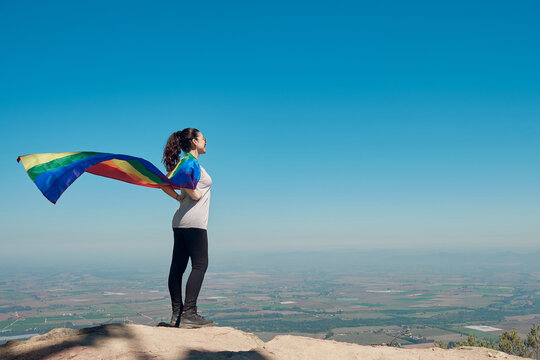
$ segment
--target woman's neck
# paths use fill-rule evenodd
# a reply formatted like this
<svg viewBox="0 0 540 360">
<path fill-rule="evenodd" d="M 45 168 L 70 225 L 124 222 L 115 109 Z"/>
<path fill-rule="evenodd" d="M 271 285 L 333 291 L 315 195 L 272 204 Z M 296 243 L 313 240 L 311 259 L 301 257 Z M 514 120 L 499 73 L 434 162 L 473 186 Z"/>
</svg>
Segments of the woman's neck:
<svg viewBox="0 0 540 360">
<path fill-rule="evenodd" d="M 197 149 L 193 149 L 195 150 L 191 150 L 189 153 L 191 154 L 198 160 L 199 153 L 198 153 Z"/>
</svg>

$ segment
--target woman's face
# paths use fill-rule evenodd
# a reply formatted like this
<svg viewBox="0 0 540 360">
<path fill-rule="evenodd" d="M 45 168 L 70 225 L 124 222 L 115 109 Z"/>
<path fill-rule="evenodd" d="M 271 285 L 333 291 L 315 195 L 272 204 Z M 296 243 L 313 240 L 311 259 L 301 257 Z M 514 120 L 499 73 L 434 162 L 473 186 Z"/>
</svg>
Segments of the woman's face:
<svg viewBox="0 0 540 360">
<path fill-rule="evenodd" d="M 206 148 L 205 150 L 206 144 L 206 139 L 200 131 L 195 139 L 193 139 L 193 142 L 199 154 L 205 154 L 206 152 Z"/>
</svg>

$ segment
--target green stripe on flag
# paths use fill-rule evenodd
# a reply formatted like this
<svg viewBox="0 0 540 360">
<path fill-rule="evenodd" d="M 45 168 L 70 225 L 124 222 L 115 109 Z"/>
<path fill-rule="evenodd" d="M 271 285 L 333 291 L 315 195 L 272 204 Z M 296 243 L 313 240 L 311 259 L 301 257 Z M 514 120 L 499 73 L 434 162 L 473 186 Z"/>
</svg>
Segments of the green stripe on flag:
<svg viewBox="0 0 540 360">
<path fill-rule="evenodd" d="M 75 154 L 49 161 L 49 162 L 34 166 L 27 171 L 28 174 L 33 182 L 42 173 L 50 170 L 54 170 L 59 168 L 70 164 L 73 162 L 81 160 L 97 154 L 104 154 L 97 152 L 82 152 Z"/>
<path fill-rule="evenodd" d="M 147 177 L 158 184 L 165 184 L 165 182 L 159 178 L 160 177 L 150 171 L 145 167 L 139 161 L 132 159 L 131 159 L 127 161 L 129 164 L 143 175 Z"/>
</svg>

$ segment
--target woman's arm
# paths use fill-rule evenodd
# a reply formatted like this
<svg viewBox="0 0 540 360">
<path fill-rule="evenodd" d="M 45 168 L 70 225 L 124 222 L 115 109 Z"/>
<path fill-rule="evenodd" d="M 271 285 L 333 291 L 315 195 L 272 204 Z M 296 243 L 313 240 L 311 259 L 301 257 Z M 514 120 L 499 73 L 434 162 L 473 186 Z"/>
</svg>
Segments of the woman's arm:
<svg viewBox="0 0 540 360">
<path fill-rule="evenodd" d="M 179 201 L 180 199 L 180 194 L 177 194 L 175 190 L 169 185 L 165 185 L 160 188 L 164 191 L 164 192 L 175 199 Z"/>
<path fill-rule="evenodd" d="M 198 201 L 202 196 L 202 195 L 198 189 L 193 190 L 191 189 L 184 188 L 181 190 L 187 192 L 190 197 L 195 201 Z"/>
<path fill-rule="evenodd" d="M 181 197 L 179 193 L 178 195 L 175 190 L 169 185 L 164 185 L 163 187 L 162 185 L 162 190 L 170 196 L 179 201 Z M 194 201 L 198 201 L 202 196 L 202 195 L 199 190 L 195 189 L 195 190 L 185 188 L 181 189 L 186 192 Z"/>
</svg>

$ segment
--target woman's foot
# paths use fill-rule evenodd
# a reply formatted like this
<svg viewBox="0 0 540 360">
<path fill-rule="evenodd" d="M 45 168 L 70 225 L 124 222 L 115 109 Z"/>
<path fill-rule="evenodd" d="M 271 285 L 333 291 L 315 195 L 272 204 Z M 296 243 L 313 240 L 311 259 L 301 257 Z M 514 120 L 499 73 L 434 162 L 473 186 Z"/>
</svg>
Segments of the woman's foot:
<svg viewBox="0 0 540 360">
<path fill-rule="evenodd" d="M 196 328 L 212 326 L 214 325 L 214 321 L 206 319 L 200 315 L 195 311 L 187 311 L 182 314 L 180 324 L 180 328 Z"/>
</svg>

